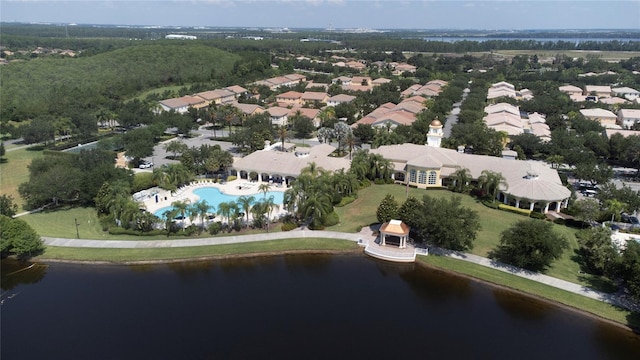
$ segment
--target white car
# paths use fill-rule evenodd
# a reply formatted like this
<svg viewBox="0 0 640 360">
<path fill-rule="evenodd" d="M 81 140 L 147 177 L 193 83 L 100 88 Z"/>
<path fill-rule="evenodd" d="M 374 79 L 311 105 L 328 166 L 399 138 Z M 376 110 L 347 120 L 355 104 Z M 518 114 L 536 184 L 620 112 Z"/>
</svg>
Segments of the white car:
<svg viewBox="0 0 640 360">
<path fill-rule="evenodd" d="M 139 166 L 139 169 L 146 169 L 151 168 L 153 167 L 153 163 L 148 161 L 142 161 Z"/>
</svg>

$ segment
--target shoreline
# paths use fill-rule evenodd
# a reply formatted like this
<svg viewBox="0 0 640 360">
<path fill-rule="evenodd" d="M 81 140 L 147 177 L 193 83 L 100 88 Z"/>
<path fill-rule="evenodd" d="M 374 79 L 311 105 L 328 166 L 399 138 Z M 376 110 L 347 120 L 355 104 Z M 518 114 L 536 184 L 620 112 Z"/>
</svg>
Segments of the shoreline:
<svg viewBox="0 0 640 360">
<path fill-rule="evenodd" d="M 42 258 L 35 261 L 45 263 L 55 263 L 85 265 L 107 265 L 111 266 L 134 265 L 153 265 L 170 264 L 188 262 L 200 262 L 233 259 L 242 259 L 266 257 L 271 257 L 283 255 L 346 255 L 365 255 L 363 249 L 359 248 L 350 250 L 292 250 L 260 252 L 241 254 L 234 254 L 214 255 L 172 259 L 145 260 L 129 261 L 92 261 Z M 640 328 L 635 328 L 623 323 L 609 319 L 580 308 L 576 307 L 532 293 L 511 287 L 509 285 L 497 283 L 452 270 L 425 263 L 421 261 L 415 261 L 414 264 L 424 268 L 439 271 L 449 275 L 461 277 L 467 279 L 492 287 L 534 299 L 590 318 L 596 320 L 605 322 L 636 334 L 640 334 Z"/>
</svg>

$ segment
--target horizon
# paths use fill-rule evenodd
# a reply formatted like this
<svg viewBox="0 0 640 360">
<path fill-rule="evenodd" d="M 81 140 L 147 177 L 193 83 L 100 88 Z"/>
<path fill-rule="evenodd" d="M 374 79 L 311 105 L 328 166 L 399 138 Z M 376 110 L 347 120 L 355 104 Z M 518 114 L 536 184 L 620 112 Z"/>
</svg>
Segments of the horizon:
<svg viewBox="0 0 640 360">
<path fill-rule="evenodd" d="M 76 24 L 102 26 L 188 28 L 327 29 L 405 30 L 492 31 L 531 31 L 568 30 L 581 31 L 631 30 L 640 28 L 640 0 L 615 1 L 533 0 L 477 0 L 473 1 L 453 0 L 426 1 L 422 0 L 396 1 L 322 0 L 300 0 L 232 1 L 210 0 L 178 1 L 130 0 L 73 0 L 69 1 L 49 0 L 3 0 L 1 4 L 0 23 L 52 24 Z"/>
</svg>

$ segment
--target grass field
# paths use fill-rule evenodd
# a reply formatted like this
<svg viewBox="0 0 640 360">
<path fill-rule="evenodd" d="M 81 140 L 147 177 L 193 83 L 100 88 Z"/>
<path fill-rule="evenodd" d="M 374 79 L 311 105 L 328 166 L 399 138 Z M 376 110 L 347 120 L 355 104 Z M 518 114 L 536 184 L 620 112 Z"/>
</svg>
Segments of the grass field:
<svg viewBox="0 0 640 360">
<path fill-rule="evenodd" d="M 458 194 L 445 190 L 428 190 L 409 188 L 408 194 L 419 199 L 425 194 L 435 198 L 445 198 L 455 196 L 460 196 L 462 205 L 476 211 L 479 215 L 482 228 L 479 232 L 474 243 L 474 247 L 470 252 L 477 255 L 485 256 L 499 244 L 500 233 L 516 222 L 528 218 L 520 215 L 488 208 L 471 196 Z M 400 205 L 406 198 L 407 187 L 399 185 L 373 185 L 359 191 L 358 198 L 352 203 L 336 209 L 341 221 L 338 225 L 327 228 L 327 230 L 348 232 L 357 232 L 360 228 L 377 222 L 376 209 L 383 198 L 388 194 L 394 196 Z M 565 251 L 561 259 L 553 263 L 546 273 L 547 275 L 560 278 L 569 281 L 589 286 L 595 286 L 600 290 L 604 291 L 609 289 L 607 282 L 602 282 L 600 278 L 580 273 L 580 265 L 571 258 L 575 256 L 574 250 L 578 248 L 577 240 L 575 236 L 576 229 L 554 224 L 554 230 L 568 238 L 571 249 Z"/>
<path fill-rule="evenodd" d="M 604 61 L 608 61 L 617 62 L 621 60 L 627 60 L 630 58 L 640 56 L 640 52 L 636 51 L 608 51 L 586 50 L 497 50 L 491 53 L 494 56 L 503 56 L 509 58 L 519 55 L 529 55 L 527 56 L 537 55 L 541 58 L 550 57 L 554 57 L 559 54 L 567 56 L 571 58 L 585 58 L 588 56 L 594 56 Z M 472 54 L 477 56 L 490 53 L 473 53 Z"/>
<path fill-rule="evenodd" d="M 296 239 L 278 240 L 233 244 L 205 246 L 173 248 L 131 249 L 101 249 L 81 248 L 47 247 L 44 253 L 34 260 L 49 259 L 56 259 L 90 261 L 125 262 L 183 259 L 222 256 L 254 254 L 277 253 L 292 251 L 355 251 L 360 247 L 355 243 L 350 241 L 330 239 L 306 238 L 302 239 Z"/>
<path fill-rule="evenodd" d="M 24 203 L 18 192 L 18 188 L 21 183 L 28 181 L 29 175 L 28 166 L 34 158 L 43 156 L 41 151 L 30 150 L 25 148 L 6 152 L 5 157 L 6 161 L 0 164 L 0 193 L 9 195 L 13 197 L 15 202 L 19 207 L 19 211 L 22 211 Z"/>
<path fill-rule="evenodd" d="M 438 256 L 419 256 L 418 261 L 433 267 L 451 271 L 520 291 L 563 304 L 598 316 L 603 318 L 627 325 L 636 329 L 640 329 L 640 317 L 635 313 L 602 302 L 569 292 L 496 270 L 459 260 Z"/>
</svg>

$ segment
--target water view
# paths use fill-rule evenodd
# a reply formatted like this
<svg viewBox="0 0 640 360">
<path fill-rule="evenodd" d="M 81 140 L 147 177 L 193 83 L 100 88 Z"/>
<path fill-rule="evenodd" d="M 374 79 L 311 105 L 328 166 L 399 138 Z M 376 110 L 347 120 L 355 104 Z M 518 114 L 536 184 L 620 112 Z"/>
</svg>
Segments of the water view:
<svg viewBox="0 0 640 360">
<path fill-rule="evenodd" d="M 38 266 L 17 273 L 4 262 L 2 272 L 2 359 L 108 359 L 289 358 L 400 358 L 404 357 L 486 359 L 630 359 L 640 354 L 640 337 L 624 329 L 542 302 L 466 279 L 412 265 L 402 265 L 379 262 L 363 256 L 285 255 L 272 257 L 142 266 L 100 266 L 57 264 Z"/>
</svg>

